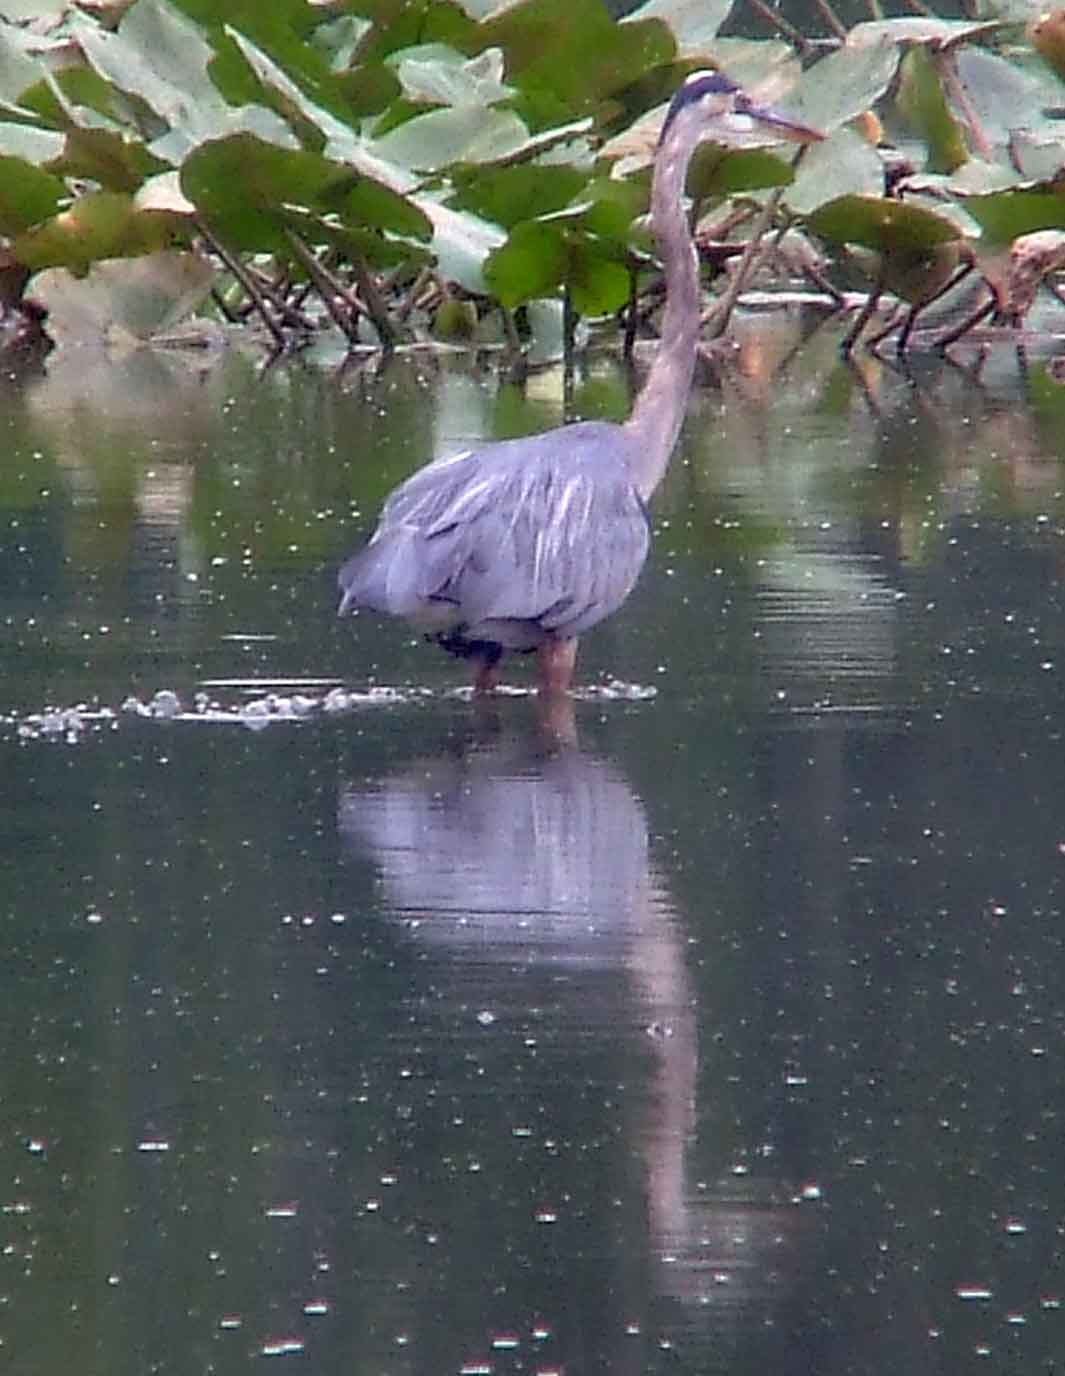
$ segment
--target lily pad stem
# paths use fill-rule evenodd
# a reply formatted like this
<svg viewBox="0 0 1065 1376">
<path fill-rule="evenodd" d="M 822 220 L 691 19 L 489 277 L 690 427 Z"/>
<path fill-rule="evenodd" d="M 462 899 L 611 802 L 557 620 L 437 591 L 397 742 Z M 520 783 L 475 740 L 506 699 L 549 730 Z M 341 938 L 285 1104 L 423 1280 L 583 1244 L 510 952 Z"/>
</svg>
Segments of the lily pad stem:
<svg viewBox="0 0 1065 1376">
<path fill-rule="evenodd" d="M 213 235 L 201 218 L 196 221 L 198 232 L 212 250 L 221 260 L 243 288 L 255 306 L 278 350 L 283 350 L 286 345 L 285 337 L 280 325 L 274 317 L 261 290 L 235 254 L 230 253 L 226 247 Z"/>
<path fill-rule="evenodd" d="M 728 287 L 719 302 L 710 310 L 705 318 L 705 329 L 710 339 L 716 339 L 724 334 L 739 297 L 745 286 L 747 277 L 762 240 L 772 223 L 785 188 L 780 185 L 771 192 L 752 226 L 749 238 Z M 806 150 L 804 146 L 798 149 L 792 161 L 792 169 L 798 169 Z"/>
<path fill-rule="evenodd" d="M 285 233 L 296 258 L 304 268 L 319 294 L 330 316 L 338 328 L 352 344 L 356 340 L 355 321 L 357 317 L 357 307 L 350 298 L 346 289 L 320 262 L 303 241 L 293 230 L 286 228 Z M 341 300 L 348 309 L 341 309 Z"/>
<path fill-rule="evenodd" d="M 803 34 L 777 13 L 763 0 L 748 0 L 748 5 L 799 50 L 801 54 L 805 55 L 810 51 L 812 46 Z"/>
</svg>

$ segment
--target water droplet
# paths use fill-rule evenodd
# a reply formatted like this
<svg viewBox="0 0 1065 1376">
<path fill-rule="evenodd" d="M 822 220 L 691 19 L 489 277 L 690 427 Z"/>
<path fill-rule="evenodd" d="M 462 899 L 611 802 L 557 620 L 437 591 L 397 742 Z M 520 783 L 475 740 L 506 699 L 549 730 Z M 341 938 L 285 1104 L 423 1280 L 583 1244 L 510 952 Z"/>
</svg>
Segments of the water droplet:
<svg viewBox="0 0 1065 1376">
<path fill-rule="evenodd" d="M 301 1339 L 291 1337 L 272 1340 L 264 1343 L 260 1350 L 260 1355 L 268 1357 L 289 1355 L 302 1352 L 306 1346 Z"/>
<path fill-rule="evenodd" d="M 290 1219 L 297 1216 L 299 1207 L 297 1202 L 291 1201 L 266 1208 L 265 1213 L 265 1217 L 269 1219 Z"/>
</svg>

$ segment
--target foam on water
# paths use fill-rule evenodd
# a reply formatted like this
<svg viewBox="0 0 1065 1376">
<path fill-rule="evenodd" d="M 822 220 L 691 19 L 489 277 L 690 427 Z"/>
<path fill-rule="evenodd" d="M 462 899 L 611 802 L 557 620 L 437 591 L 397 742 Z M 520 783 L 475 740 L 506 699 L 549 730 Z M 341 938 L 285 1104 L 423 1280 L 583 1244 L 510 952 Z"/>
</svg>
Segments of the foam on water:
<svg viewBox="0 0 1065 1376">
<path fill-rule="evenodd" d="M 48 740 L 74 745 L 86 735 L 119 729 L 124 719 L 199 725 L 239 725 L 255 732 L 281 722 L 302 722 L 322 716 L 333 717 L 376 708 L 422 705 L 437 701 L 471 701 L 474 695 L 471 687 L 433 689 L 429 687 L 376 685 L 361 689 L 345 688 L 328 679 L 259 681 L 233 679 L 210 681 L 205 687 L 223 687 L 259 694 L 264 687 L 294 689 L 302 687 L 309 691 L 268 691 L 235 703 L 223 703 L 202 688 L 187 703 L 172 689 L 161 689 L 146 701 L 130 694 L 117 708 L 95 704 L 45 708 L 38 712 L 0 717 L 0 738 L 9 730 L 23 741 Z M 657 688 L 615 680 L 576 689 L 572 695 L 577 701 L 630 703 L 655 699 Z M 499 698 L 526 698 L 534 695 L 534 688 L 501 684 L 494 695 Z"/>
</svg>

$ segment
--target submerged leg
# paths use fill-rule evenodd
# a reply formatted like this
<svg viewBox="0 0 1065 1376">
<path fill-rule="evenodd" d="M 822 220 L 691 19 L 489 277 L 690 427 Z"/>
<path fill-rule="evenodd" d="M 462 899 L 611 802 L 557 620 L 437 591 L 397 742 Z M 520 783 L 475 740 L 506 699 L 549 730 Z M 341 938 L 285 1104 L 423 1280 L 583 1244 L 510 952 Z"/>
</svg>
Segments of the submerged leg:
<svg viewBox="0 0 1065 1376">
<path fill-rule="evenodd" d="M 546 640 L 537 652 L 537 667 L 540 692 L 549 695 L 564 694 L 569 690 L 575 665 L 578 642 L 576 638 L 561 640 Z"/>
<path fill-rule="evenodd" d="M 474 682 L 474 692 L 478 695 L 489 695 L 493 693 L 498 685 L 499 675 L 499 666 L 502 656 L 501 650 L 496 649 L 495 653 L 487 653 L 483 655 L 477 655 L 473 657 L 476 668 Z"/>
</svg>

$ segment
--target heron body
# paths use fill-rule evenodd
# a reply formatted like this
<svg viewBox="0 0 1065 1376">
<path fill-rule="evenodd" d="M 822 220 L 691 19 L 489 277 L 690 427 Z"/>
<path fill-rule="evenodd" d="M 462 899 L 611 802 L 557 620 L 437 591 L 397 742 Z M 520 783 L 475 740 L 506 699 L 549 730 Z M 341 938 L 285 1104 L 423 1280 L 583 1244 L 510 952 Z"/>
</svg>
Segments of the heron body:
<svg viewBox="0 0 1065 1376">
<path fill-rule="evenodd" d="M 656 153 L 651 202 L 652 218 L 668 289 L 658 355 L 626 423 L 581 422 L 534 436 L 489 444 L 429 463 L 396 489 L 385 503 L 374 536 L 340 569 L 341 614 L 359 607 L 403 618 L 450 652 L 475 662 L 477 688 L 489 690 L 504 652 L 537 653 L 541 689 L 552 694 L 569 688 L 579 636 L 618 609 L 632 590 L 650 550 L 650 530 L 646 503 L 664 474 L 682 423 L 693 371 L 700 315 L 697 263 L 683 207 L 684 181 L 692 152 L 704 136 L 728 143 L 745 142 L 758 125 L 770 125 L 777 136 L 805 142 L 818 135 L 758 106 L 722 74 L 702 72 L 689 77 L 672 101 Z"/>
</svg>

